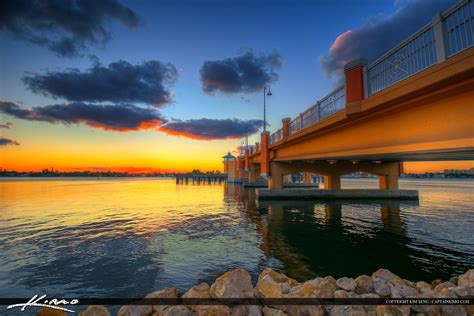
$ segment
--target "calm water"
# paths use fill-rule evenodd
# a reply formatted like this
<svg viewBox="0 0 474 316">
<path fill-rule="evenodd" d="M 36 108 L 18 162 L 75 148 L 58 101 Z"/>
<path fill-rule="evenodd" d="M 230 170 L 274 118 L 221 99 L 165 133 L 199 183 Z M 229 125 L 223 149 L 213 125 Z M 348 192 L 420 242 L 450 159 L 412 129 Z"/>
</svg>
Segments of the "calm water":
<svg viewBox="0 0 474 316">
<path fill-rule="evenodd" d="M 421 197 L 419 202 L 356 202 L 287 201 L 256 203 L 254 191 L 244 191 L 237 185 L 175 185 L 174 180 L 154 179 L 109 179 L 12 180 L 0 179 L 0 297 L 26 297 L 42 293 L 52 296 L 85 297 L 138 297 L 159 288 L 175 286 L 183 290 L 200 281 L 211 282 L 218 274 L 236 267 L 244 267 L 255 275 L 265 267 L 274 267 L 299 280 L 310 278 L 320 275 L 349 276 L 368 274 L 381 267 L 387 268 L 405 278 L 413 280 L 429 280 L 461 273 L 474 266 L 474 214 L 473 203 L 474 181 L 448 180 L 401 180 L 402 188 L 419 189 Z M 376 187 L 376 180 L 343 180 L 343 187 Z"/>
</svg>

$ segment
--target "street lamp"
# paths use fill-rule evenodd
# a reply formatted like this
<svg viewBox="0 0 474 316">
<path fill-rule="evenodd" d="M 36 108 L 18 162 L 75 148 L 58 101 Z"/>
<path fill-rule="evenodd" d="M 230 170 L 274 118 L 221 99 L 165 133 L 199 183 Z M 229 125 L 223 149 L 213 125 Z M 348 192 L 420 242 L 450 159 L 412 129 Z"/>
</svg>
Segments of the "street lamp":
<svg viewBox="0 0 474 316">
<path fill-rule="evenodd" d="M 264 88 L 264 113 L 263 128 L 263 132 L 266 132 L 266 96 L 271 96 L 272 94 L 270 87 L 270 85 L 265 85 Z M 268 93 L 267 91 L 268 88 Z"/>
</svg>

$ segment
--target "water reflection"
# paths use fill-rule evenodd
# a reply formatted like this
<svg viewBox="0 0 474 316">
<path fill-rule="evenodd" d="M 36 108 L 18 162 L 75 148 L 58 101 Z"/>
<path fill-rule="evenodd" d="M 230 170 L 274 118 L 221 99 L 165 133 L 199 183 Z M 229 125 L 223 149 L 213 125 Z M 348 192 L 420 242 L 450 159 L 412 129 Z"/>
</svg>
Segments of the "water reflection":
<svg viewBox="0 0 474 316">
<path fill-rule="evenodd" d="M 332 200 L 296 201 L 292 200 L 256 201 L 255 190 L 245 190 L 238 186 L 229 184 L 226 189 L 226 196 L 237 200 L 248 218 L 254 223 L 262 237 L 261 248 L 267 256 L 277 258 L 282 264 L 281 269 L 294 278 L 302 280 L 320 275 L 347 276 L 356 276 L 370 273 L 382 267 L 388 268 L 405 278 L 419 280 L 430 280 L 435 277 L 450 277 L 455 270 L 463 271 L 472 266 L 473 261 L 466 258 L 466 254 L 455 250 L 426 243 L 410 236 L 403 214 L 405 209 L 419 208 L 418 201 L 409 200 L 403 201 L 395 201 L 385 200 L 365 202 L 360 200 Z"/>
<path fill-rule="evenodd" d="M 173 286 L 182 291 L 199 282 L 211 282 L 223 272 L 238 267 L 246 268 L 255 278 L 263 268 L 272 267 L 301 280 L 319 275 L 352 276 L 371 273 L 381 267 L 389 268 L 404 278 L 429 280 L 461 273 L 474 265 L 474 212 L 470 204 L 472 193 L 469 184 L 450 181 L 425 183 L 413 182 L 405 188 L 420 188 L 420 206 L 411 201 L 398 203 L 383 201 L 364 203 L 360 201 L 291 201 L 257 202 L 254 190 L 243 190 L 240 185 L 176 185 L 174 180 L 152 179 L 109 179 L 105 180 L 77 179 L 58 179 L 26 180 L 0 182 L 0 297 L 27 297 L 41 292 L 54 296 L 101 297 L 139 297 L 157 289 Z"/>
</svg>

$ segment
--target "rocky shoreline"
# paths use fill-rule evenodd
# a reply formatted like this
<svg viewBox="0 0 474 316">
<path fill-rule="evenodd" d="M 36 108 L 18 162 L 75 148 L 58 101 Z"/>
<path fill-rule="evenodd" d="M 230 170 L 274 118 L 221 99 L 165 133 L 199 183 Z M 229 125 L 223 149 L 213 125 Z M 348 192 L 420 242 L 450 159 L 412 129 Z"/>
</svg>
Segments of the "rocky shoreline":
<svg viewBox="0 0 474 316">
<path fill-rule="evenodd" d="M 399 299 L 410 298 L 439 298 L 462 299 L 474 297 L 474 269 L 470 269 L 465 273 L 443 281 L 438 279 L 428 283 L 424 281 L 415 282 L 403 279 L 386 269 L 379 269 L 370 276 L 364 275 L 354 278 L 343 277 L 336 280 L 331 276 L 317 278 L 303 282 L 299 282 L 271 269 L 267 268 L 260 273 L 255 287 L 253 286 L 250 274 L 244 269 L 236 269 L 225 273 L 217 278 L 212 285 L 202 283 L 194 286 L 184 293 L 180 293 L 174 288 L 167 288 L 148 294 L 146 298 L 181 298 L 185 299 L 194 298 L 206 299 L 217 298 L 258 298 L 262 299 L 293 298 L 324 298 L 333 299 L 366 298 L 372 299 L 389 298 Z M 448 315 L 474 315 L 474 305 L 348 305 L 274 305 L 270 306 L 254 305 L 240 305 L 236 306 L 216 305 L 193 305 L 189 306 L 177 305 L 172 306 L 160 305 L 125 305 L 120 308 L 117 315 L 122 316 L 176 316 L 204 315 L 227 316 L 254 315 L 273 316 L 296 315 Z M 90 306 L 84 311 L 79 313 L 79 316 L 107 316 L 111 314 L 104 306 Z"/>
</svg>

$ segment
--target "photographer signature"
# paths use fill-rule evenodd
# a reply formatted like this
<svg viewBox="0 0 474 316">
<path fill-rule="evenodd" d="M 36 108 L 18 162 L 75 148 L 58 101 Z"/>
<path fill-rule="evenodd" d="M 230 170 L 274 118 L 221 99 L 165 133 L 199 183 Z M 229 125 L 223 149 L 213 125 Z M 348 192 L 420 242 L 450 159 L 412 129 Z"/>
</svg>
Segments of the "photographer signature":
<svg viewBox="0 0 474 316">
<path fill-rule="evenodd" d="M 37 296 L 39 295 L 34 295 L 28 302 L 10 305 L 6 308 L 9 309 L 21 307 L 21 311 L 25 311 L 27 307 L 43 307 L 70 312 L 76 312 L 72 310 L 59 306 L 60 305 L 75 305 L 79 302 L 77 299 L 73 299 L 70 301 L 63 299 L 59 300 L 55 298 L 51 299 L 45 299 L 47 295 Z"/>
</svg>

